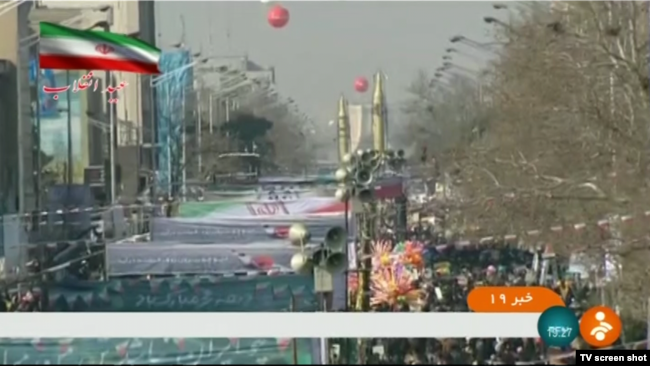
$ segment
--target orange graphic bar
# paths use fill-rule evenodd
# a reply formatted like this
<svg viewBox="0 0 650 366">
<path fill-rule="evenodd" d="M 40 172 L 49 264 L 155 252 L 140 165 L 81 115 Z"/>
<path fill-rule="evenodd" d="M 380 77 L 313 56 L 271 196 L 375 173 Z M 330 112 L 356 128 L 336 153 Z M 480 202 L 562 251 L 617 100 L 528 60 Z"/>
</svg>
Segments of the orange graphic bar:
<svg viewBox="0 0 650 366">
<path fill-rule="evenodd" d="M 468 294 L 468 306 L 473 312 L 496 313 L 542 313 L 547 309 L 554 306 L 565 306 L 565 304 L 559 295 L 550 289 L 543 287 L 477 287 Z"/>
</svg>

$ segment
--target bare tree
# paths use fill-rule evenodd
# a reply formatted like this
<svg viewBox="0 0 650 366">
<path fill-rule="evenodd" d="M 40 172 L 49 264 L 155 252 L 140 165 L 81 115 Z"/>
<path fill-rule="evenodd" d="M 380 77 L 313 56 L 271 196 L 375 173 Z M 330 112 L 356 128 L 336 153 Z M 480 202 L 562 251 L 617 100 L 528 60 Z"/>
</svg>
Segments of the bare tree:
<svg viewBox="0 0 650 366">
<path fill-rule="evenodd" d="M 438 139 L 452 145 L 442 148 L 443 169 L 457 173 L 454 178 L 463 196 L 462 208 L 454 212 L 460 228 L 478 231 L 477 235 L 503 236 L 507 234 L 522 234 L 528 244 L 552 243 L 558 252 L 589 252 L 602 259 L 605 253 L 618 255 L 624 267 L 617 288 L 637 305 L 645 302 L 650 290 L 641 280 L 649 271 L 641 263 L 650 257 L 646 224 L 635 225 L 630 215 L 643 216 L 650 207 L 648 179 L 650 136 L 650 116 L 648 108 L 648 9 L 642 2 L 610 2 L 568 3 L 563 11 L 552 11 L 539 7 L 524 9 L 516 20 L 495 25 L 495 37 L 505 44 L 498 52 L 498 58 L 489 66 L 483 90 L 490 106 L 488 123 L 478 136 L 462 134 L 473 138 L 456 138 L 452 132 L 443 132 L 439 114 L 420 105 L 417 113 L 432 116 L 434 123 L 427 131 L 430 140 Z M 429 96 L 433 101 L 451 93 L 422 88 L 418 96 Z M 638 305 L 627 309 L 637 317 L 645 316 Z M 573 231 L 573 223 L 588 223 L 583 231 Z M 560 228 L 571 228 L 572 235 L 557 234 Z M 465 105 L 466 94 L 456 96 L 459 105 Z M 541 235 L 533 238 L 526 234 L 541 228 Z M 457 109 L 451 115 L 462 113 Z"/>
<path fill-rule="evenodd" d="M 266 137 L 272 147 L 269 155 L 262 158 L 268 162 L 270 166 L 276 167 L 289 172 L 300 172 L 313 162 L 314 156 L 308 147 L 311 135 L 306 121 L 296 108 L 265 93 L 260 93 L 248 99 L 242 107 L 243 111 L 269 120 L 274 124 Z"/>
<path fill-rule="evenodd" d="M 196 118 L 202 121 L 203 128 L 200 143 L 195 132 L 194 137 L 195 141 L 187 151 L 187 159 L 188 169 L 195 172 L 194 176 L 200 176 L 196 173 L 201 159 L 202 171 L 200 175 L 202 180 L 215 175 L 230 174 L 244 172 L 251 163 L 248 157 L 221 159 L 224 153 L 260 153 L 261 166 L 269 170 L 280 170 L 300 171 L 311 162 L 313 156 L 307 147 L 309 143 L 304 134 L 305 122 L 286 103 L 278 100 L 264 91 L 254 91 L 248 95 L 238 98 L 230 114 L 230 121 L 240 121 L 252 118 L 267 121 L 271 126 L 270 130 L 256 140 L 244 146 L 237 136 L 228 135 L 223 128 L 227 121 L 213 125 L 212 132 L 207 131 L 206 127 L 210 118 L 209 111 L 209 90 L 204 89 L 198 94 L 202 96 L 201 105 L 201 116 Z"/>
</svg>

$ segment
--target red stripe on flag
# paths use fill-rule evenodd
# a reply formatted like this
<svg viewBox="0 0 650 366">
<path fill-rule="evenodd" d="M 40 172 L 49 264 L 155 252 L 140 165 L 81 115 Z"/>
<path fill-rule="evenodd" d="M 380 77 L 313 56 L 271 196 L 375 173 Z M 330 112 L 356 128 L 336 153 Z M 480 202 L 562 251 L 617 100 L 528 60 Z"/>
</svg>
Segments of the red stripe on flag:
<svg viewBox="0 0 650 366">
<path fill-rule="evenodd" d="M 48 55 L 39 55 L 40 69 L 76 70 L 98 70 L 131 72 L 143 74 L 159 74 L 161 73 L 157 65 L 152 64 L 140 61 L 122 60 L 109 59 L 98 57 L 82 57 L 70 56 Z"/>
</svg>

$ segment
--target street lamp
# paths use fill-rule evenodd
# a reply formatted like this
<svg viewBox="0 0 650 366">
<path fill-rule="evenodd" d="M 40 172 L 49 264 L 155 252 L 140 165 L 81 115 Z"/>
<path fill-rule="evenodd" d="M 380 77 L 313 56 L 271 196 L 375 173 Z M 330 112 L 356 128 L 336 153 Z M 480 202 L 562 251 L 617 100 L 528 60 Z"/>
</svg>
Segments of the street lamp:
<svg viewBox="0 0 650 366">
<path fill-rule="evenodd" d="M 493 23 L 497 23 L 499 22 L 496 18 L 489 16 L 485 16 L 483 19 L 485 23 L 489 24 Z"/>
<path fill-rule="evenodd" d="M 500 45 L 504 45 L 504 43 L 498 42 L 494 42 L 482 43 L 468 38 L 462 35 L 456 35 L 449 38 L 450 43 L 462 43 L 478 50 L 484 51 L 495 52 L 491 47 Z"/>
<path fill-rule="evenodd" d="M 460 35 L 455 35 L 457 36 L 453 36 L 449 39 L 451 43 L 456 43 L 461 41 L 465 39 L 465 37 Z"/>
</svg>

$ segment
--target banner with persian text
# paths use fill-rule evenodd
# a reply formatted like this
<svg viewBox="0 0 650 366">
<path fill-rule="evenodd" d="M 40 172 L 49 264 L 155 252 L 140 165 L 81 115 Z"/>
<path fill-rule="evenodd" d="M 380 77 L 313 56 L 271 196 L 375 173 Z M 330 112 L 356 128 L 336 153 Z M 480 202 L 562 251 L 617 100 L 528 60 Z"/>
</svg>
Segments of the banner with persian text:
<svg viewBox="0 0 650 366">
<path fill-rule="evenodd" d="M 195 202 L 181 206 L 180 217 L 172 218 L 153 218 L 151 226 L 152 241 L 194 243 L 233 244 L 246 244 L 277 239 L 286 240 L 290 225 L 300 221 L 309 228 L 314 239 L 323 238 L 328 230 L 335 226 L 345 227 L 345 204 L 331 198 L 312 197 L 289 201 L 259 201 Z"/>
<path fill-rule="evenodd" d="M 52 286 L 49 290 L 49 311 L 60 312 L 243 312 L 276 312 L 291 311 L 312 312 L 317 310 L 317 299 L 313 289 L 313 280 L 309 276 L 287 275 L 225 278 L 213 276 L 200 276 L 177 278 L 114 280 L 103 282 L 81 282 Z M 0 355 L 3 364 L 150 364 L 170 365 L 245 364 L 315 364 L 318 359 L 318 341 L 309 339 L 232 339 L 210 338 L 193 339 L 135 338 L 86 339 L 15 339 L 0 339 Z"/>
<path fill-rule="evenodd" d="M 179 215 L 182 218 L 207 219 L 260 219 L 299 216 L 308 216 L 328 214 L 343 214 L 345 205 L 333 197 L 305 197 L 303 198 L 287 200 L 254 200 L 248 201 L 234 200 L 210 202 L 197 202 L 185 203 L 180 206 Z"/>
<path fill-rule="evenodd" d="M 235 277 L 201 276 L 142 279 L 114 279 L 104 282 L 83 282 L 72 284 L 53 286 L 49 288 L 49 311 L 62 312 L 226 312 L 232 311 L 241 312 L 278 312 L 289 311 L 293 300 L 295 311 L 316 311 L 318 303 L 313 290 L 313 280 L 310 276 L 292 275 L 279 275 L 275 276 L 249 276 Z"/>
<path fill-rule="evenodd" d="M 297 217 L 293 219 L 276 220 L 272 219 L 260 220 L 221 220 L 215 219 L 208 221 L 201 221 L 192 219 L 156 217 L 151 220 L 151 235 L 152 241 L 158 242 L 222 244 L 252 244 L 258 242 L 286 240 L 290 226 L 297 222 L 305 224 L 309 229 L 314 240 L 323 238 L 328 230 L 335 226 L 345 227 L 345 217 L 303 218 Z"/>
<path fill-rule="evenodd" d="M 3 365 L 38 364 L 62 365 L 60 364 L 77 365 L 87 364 L 94 365 L 106 365 L 115 364 L 128 365 L 145 364 L 168 365 L 206 365 L 247 364 L 251 365 L 296 364 L 317 364 L 317 359 L 313 357 L 314 341 L 307 339 L 231 339 L 209 338 L 172 339 L 158 338 L 108 338 L 106 339 L 0 339 L 0 355 Z M 294 348 L 297 355 L 297 361 L 294 353 Z"/>
<path fill-rule="evenodd" d="M 287 243 L 278 243 L 277 241 L 247 245 L 207 244 L 170 244 L 150 242 L 144 243 L 114 244 L 107 246 L 106 252 L 109 275 L 113 277 L 135 275 L 212 274 L 245 273 L 249 272 L 270 271 L 286 272 L 291 271 L 290 261 L 292 257 L 296 252 L 296 248 Z"/>
</svg>

